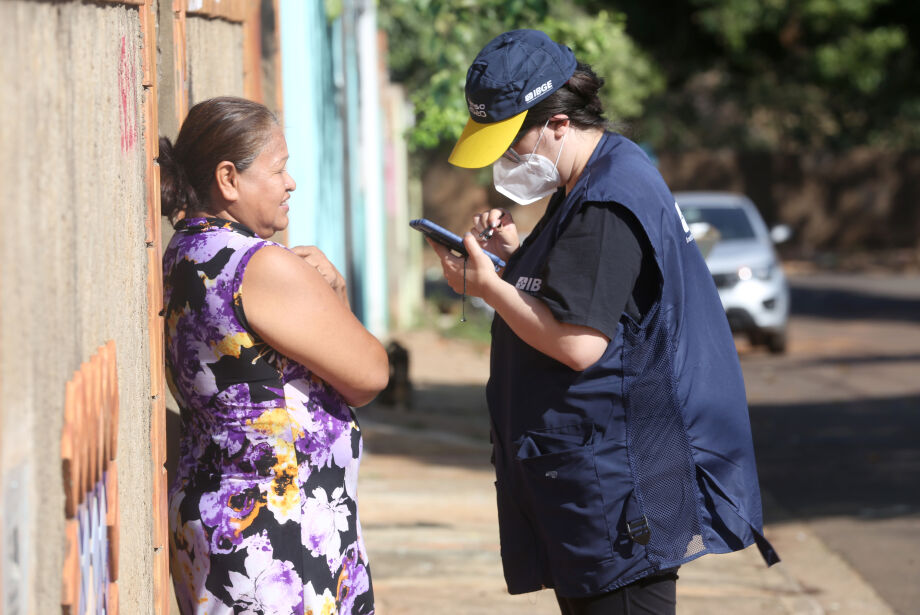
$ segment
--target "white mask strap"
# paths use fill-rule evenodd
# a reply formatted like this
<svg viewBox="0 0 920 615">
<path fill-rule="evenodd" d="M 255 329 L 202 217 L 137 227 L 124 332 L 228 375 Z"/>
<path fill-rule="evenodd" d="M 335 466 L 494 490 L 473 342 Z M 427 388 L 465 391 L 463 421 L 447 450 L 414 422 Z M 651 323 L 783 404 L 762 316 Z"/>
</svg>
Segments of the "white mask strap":
<svg viewBox="0 0 920 615">
<path fill-rule="evenodd" d="M 557 157 L 554 163 L 554 167 L 557 167 L 559 159 L 560 159 L 562 150 L 568 133 L 568 131 L 563 135 L 563 139 L 560 145 L 560 148 L 557 154 Z"/>
<path fill-rule="evenodd" d="M 531 153 L 532 157 L 535 154 L 536 150 L 543 138 L 544 132 L 548 125 L 549 119 L 548 119 L 546 123 L 545 123 L 537 142 L 536 143 Z"/>
<path fill-rule="evenodd" d="M 536 150 L 543 138 L 544 133 L 549 124 L 550 119 L 548 119 L 543 128 L 537 142 L 534 147 L 531 153 L 531 157 L 535 154 Z M 557 157 L 554 163 L 554 167 L 557 167 L 559 159 L 561 156 L 561 151 L 568 133 L 567 130 L 563 137 L 562 143 L 560 144 L 560 148 L 557 154 Z"/>
</svg>

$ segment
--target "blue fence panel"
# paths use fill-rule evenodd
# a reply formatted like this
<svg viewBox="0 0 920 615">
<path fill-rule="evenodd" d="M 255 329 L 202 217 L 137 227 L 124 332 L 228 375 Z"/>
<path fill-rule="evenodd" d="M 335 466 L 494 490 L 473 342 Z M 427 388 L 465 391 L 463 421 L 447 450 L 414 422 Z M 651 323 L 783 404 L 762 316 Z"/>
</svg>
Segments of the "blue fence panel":
<svg viewBox="0 0 920 615">
<path fill-rule="evenodd" d="M 289 169 L 299 186 L 292 196 L 288 236 L 290 245 L 316 244 L 348 279 L 351 304 L 356 316 L 377 335 L 385 334 L 388 324 L 384 203 L 381 146 L 382 136 L 376 54 L 376 13 L 372 2 L 345 0 L 341 13 L 331 21 L 325 13 L 325 3 L 281 0 L 282 76 L 286 134 L 291 155 Z"/>
<path fill-rule="evenodd" d="M 317 245 L 343 273 L 348 269 L 346 245 L 346 208 L 343 182 L 344 168 L 343 124 L 339 109 L 342 78 L 336 75 L 336 56 L 341 45 L 338 25 L 329 23 L 322 2 L 295 0 L 281 0 L 280 11 L 284 113 L 285 131 L 291 158 L 288 169 L 299 185 L 292 195 L 288 236 L 290 245 Z"/>
</svg>

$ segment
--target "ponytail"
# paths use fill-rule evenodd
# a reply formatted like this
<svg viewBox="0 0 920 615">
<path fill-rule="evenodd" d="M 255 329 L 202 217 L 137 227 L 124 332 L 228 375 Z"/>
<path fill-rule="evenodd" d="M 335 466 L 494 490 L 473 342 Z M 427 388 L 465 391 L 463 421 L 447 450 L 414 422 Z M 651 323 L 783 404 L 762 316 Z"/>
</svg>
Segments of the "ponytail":
<svg viewBox="0 0 920 615">
<path fill-rule="evenodd" d="M 609 128 L 609 123 L 604 116 L 603 106 L 598 94 L 605 81 L 596 75 L 589 65 L 578 62 L 574 73 L 564 86 L 554 92 L 530 109 L 520 129 L 520 134 L 536 125 L 543 125 L 550 118 L 558 114 L 567 115 L 573 126 L 583 129 L 599 128 L 605 130 Z"/>
<path fill-rule="evenodd" d="M 173 145 L 167 137 L 160 137 L 159 142 L 159 155 L 161 198 L 161 213 L 174 223 L 188 212 L 199 210 L 201 206 L 196 193 L 190 183 L 183 167 L 176 159 Z"/>
</svg>

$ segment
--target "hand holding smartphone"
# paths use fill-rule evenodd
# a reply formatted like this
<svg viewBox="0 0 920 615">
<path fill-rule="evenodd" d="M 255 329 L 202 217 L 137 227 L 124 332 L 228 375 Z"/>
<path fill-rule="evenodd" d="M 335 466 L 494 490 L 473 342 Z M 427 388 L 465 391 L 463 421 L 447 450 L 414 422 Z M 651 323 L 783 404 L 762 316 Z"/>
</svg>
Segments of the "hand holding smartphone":
<svg viewBox="0 0 920 615">
<path fill-rule="evenodd" d="M 438 243 L 465 257 L 467 253 L 466 249 L 463 244 L 461 237 L 424 218 L 409 221 L 411 227 L 421 232 Z M 490 258 L 497 269 L 505 267 L 506 262 L 494 254 L 488 251 L 484 251 L 486 255 Z"/>
</svg>

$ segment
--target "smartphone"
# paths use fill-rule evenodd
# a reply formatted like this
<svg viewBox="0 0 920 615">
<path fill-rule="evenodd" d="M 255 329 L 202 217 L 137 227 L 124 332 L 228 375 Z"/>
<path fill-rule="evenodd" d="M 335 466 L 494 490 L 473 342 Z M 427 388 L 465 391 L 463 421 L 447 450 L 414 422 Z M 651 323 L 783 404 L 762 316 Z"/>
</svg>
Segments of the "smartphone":
<svg viewBox="0 0 920 615">
<path fill-rule="evenodd" d="M 425 218 L 410 220 L 409 224 L 411 227 L 421 232 L 435 241 L 458 253 L 463 256 L 467 256 L 467 252 L 460 237 Z M 497 269 L 505 267 L 506 263 L 502 259 L 490 252 L 484 251 L 486 255 L 490 258 Z"/>
</svg>

